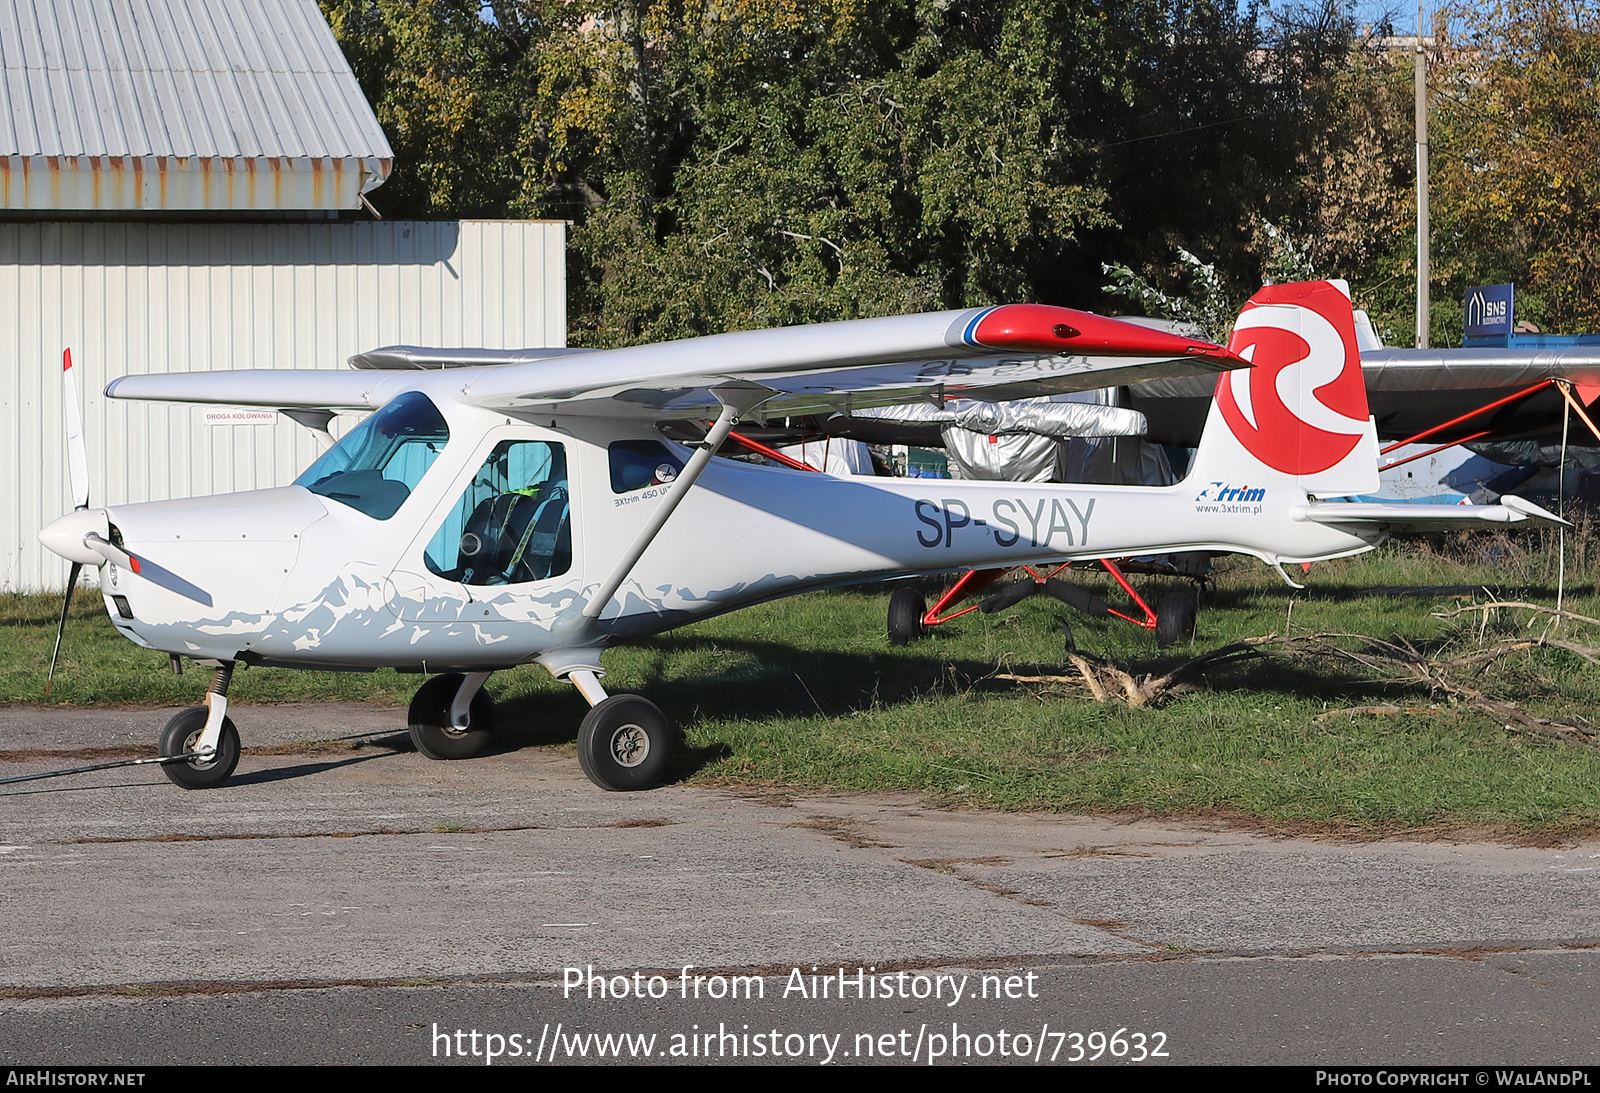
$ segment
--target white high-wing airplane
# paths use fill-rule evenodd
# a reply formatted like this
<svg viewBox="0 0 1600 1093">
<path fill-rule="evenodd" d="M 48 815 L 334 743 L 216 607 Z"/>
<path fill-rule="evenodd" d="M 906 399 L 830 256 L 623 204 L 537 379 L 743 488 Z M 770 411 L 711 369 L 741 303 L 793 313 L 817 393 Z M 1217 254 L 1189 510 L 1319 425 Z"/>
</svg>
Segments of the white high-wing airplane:
<svg viewBox="0 0 1600 1093">
<path fill-rule="evenodd" d="M 1347 286 L 1322 282 L 1263 288 L 1242 314 L 1229 350 L 1063 308 L 1021 305 L 720 335 L 595 353 L 383 350 L 357 359 L 360 371 L 252 371 L 123 377 L 107 386 L 108 397 L 270 407 L 324 427 L 331 410 L 376 410 L 288 487 L 182 500 L 88 508 L 75 400 L 69 397 L 69 444 L 78 509 L 40 532 L 46 546 L 78 567 L 96 565 L 110 619 L 130 641 L 217 669 L 204 706 L 178 713 L 160 735 L 169 778 L 190 789 L 218 785 L 233 772 L 241 747 L 225 699 L 236 663 L 319 669 L 392 667 L 431 675 L 410 704 L 410 735 L 430 758 L 472 757 L 488 743 L 493 704 L 482 687 L 492 672 L 535 661 L 576 686 L 591 705 L 578 734 L 580 766 L 601 788 L 648 789 L 665 774 L 675 733 L 647 699 L 602 690 L 602 653 L 608 645 L 799 591 L 903 575 L 1086 558 L 1198 550 L 1251 554 L 1274 566 L 1370 550 L 1391 528 L 1558 519 L 1513 496 L 1494 506 L 1415 507 L 1318 501 L 1376 486 L 1376 441 L 1362 383 Z M 841 477 L 711 458 L 741 416 L 822 413 L 947 394 L 1012 399 L 1205 371 L 1224 371 L 1189 477 L 1170 487 L 1139 487 Z M 717 416 L 703 443 L 690 448 L 663 440 L 656 423 Z"/>
</svg>

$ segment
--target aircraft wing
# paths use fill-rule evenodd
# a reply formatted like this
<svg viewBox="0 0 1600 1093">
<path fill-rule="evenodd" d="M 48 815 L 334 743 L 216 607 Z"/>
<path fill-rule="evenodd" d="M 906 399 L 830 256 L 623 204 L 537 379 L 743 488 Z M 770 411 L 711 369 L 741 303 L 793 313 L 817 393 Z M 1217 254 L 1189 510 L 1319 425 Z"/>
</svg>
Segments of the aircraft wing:
<svg viewBox="0 0 1600 1093">
<path fill-rule="evenodd" d="M 1362 351 L 1363 373 L 1369 375 L 1368 389 L 1397 392 L 1429 390 L 1480 389 L 1490 387 L 1525 387 L 1549 378 L 1561 378 L 1586 387 L 1600 384 L 1600 346 L 1579 346 L 1552 348 L 1452 348 L 1421 350 L 1392 348 Z"/>
<path fill-rule="evenodd" d="M 152 374 L 125 376 L 109 382 L 105 390 L 106 397 L 118 399 L 291 409 L 373 410 L 407 388 L 415 374 L 320 370 L 266 369 L 227 371 Z"/>
<path fill-rule="evenodd" d="M 792 415 L 837 412 L 937 395 L 1005 400 L 1134 383 L 1154 378 L 1216 373 L 1248 364 L 1215 345 L 1070 309 L 1024 304 L 733 333 L 594 352 L 389 349 L 359 356 L 360 371 L 277 371 L 186 373 L 124 377 L 107 386 L 108 397 L 284 408 L 371 409 L 405 389 L 444 390 L 473 404 L 500 409 L 662 420 L 713 414 L 721 408 L 712 388 L 729 382 L 755 383 L 772 392 L 760 412 Z"/>
<path fill-rule="evenodd" d="M 1553 348 L 1471 348 L 1362 350 L 1361 359 L 1369 405 L 1383 440 L 1403 439 L 1552 378 L 1573 382 L 1583 403 L 1591 402 L 1600 386 L 1600 346 Z M 1159 379 L 1131 390 L 1131 406 L 1149 418 L 1151 438 L 1169 443 L 1195 445 L 1208 411 L 1215 384 L 1204 378 Z M 1488 429 L 1494 439 L 1519 438 L 1558 430 L 1565 407 L 1559 392 L 1547 389 L 1437 433 L 1429 443 L 1453 442 Z M 1574 431 L 1575 444 L 1590 439 L 1585 431 Z"/>
</svg>

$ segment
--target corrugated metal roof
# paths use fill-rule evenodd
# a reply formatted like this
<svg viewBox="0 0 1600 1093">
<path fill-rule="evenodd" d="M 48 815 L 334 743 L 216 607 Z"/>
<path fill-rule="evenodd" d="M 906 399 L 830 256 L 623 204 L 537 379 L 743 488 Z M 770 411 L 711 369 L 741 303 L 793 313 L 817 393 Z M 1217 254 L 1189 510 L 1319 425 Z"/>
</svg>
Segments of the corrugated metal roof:
<svg viewBox="0 0 1600 1093">
<path fill-rule="evenodd" d="M 359 195 L 384 181 L 394 154 L 314 0 L 0 0 L 0 158 L 0 206 L 16 208 L 335 208 L 359 205 Z M 231 175 L 214 181 L 199 176 L 222 172 L 300 173 L 338 176 L 339 186 L 299 184 L 298 177 L 269 186 L 237 185 Z M 167 174 L 196 176 L 177 185 L 153 184 Z"/>
</svg>

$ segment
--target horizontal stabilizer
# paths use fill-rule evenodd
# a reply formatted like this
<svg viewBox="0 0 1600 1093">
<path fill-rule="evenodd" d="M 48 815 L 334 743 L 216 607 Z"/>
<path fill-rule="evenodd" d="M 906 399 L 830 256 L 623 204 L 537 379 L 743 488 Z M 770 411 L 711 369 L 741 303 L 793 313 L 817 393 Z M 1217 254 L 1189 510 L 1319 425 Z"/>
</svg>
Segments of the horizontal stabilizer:
<svg viewBox="0 0 1600 1093">
<path fill-rule="evenodd" d="M 1303 519 L 1326 525 L 1356 525 L 1377 526 L 1392 532 L 1414 531 L 1467 530 L 1474 522 L 1508 524 L 1531 520 L 1536 523 L 1555 526 L 1572 526 L 1570 522 L 1529 501 L 1513 495 L 1505 495 L 1496 505 L 1459 505 L 1346 502 L 1312 502 L 1297 514 Z"/>
</svg>

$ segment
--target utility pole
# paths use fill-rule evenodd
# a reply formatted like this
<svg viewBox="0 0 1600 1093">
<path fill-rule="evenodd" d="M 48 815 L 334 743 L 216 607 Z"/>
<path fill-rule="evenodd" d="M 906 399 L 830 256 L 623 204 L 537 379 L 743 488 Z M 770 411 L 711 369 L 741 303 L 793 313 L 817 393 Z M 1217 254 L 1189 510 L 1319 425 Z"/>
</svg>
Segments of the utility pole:
<svg viewBox="0 0 1600 1093">
<path fill-rule="evenodd" d="M 1428 147 L 1428 115 L 1425 54 L 1423 42 L 1424 18 L 1423 0 L 1418 0 L 1415 53 L 1415 108 L 1417 216 L 1416 348 L 1428 349 L 1430 317 L 1429 287 L 1430 283 Z"/>
</svg>

